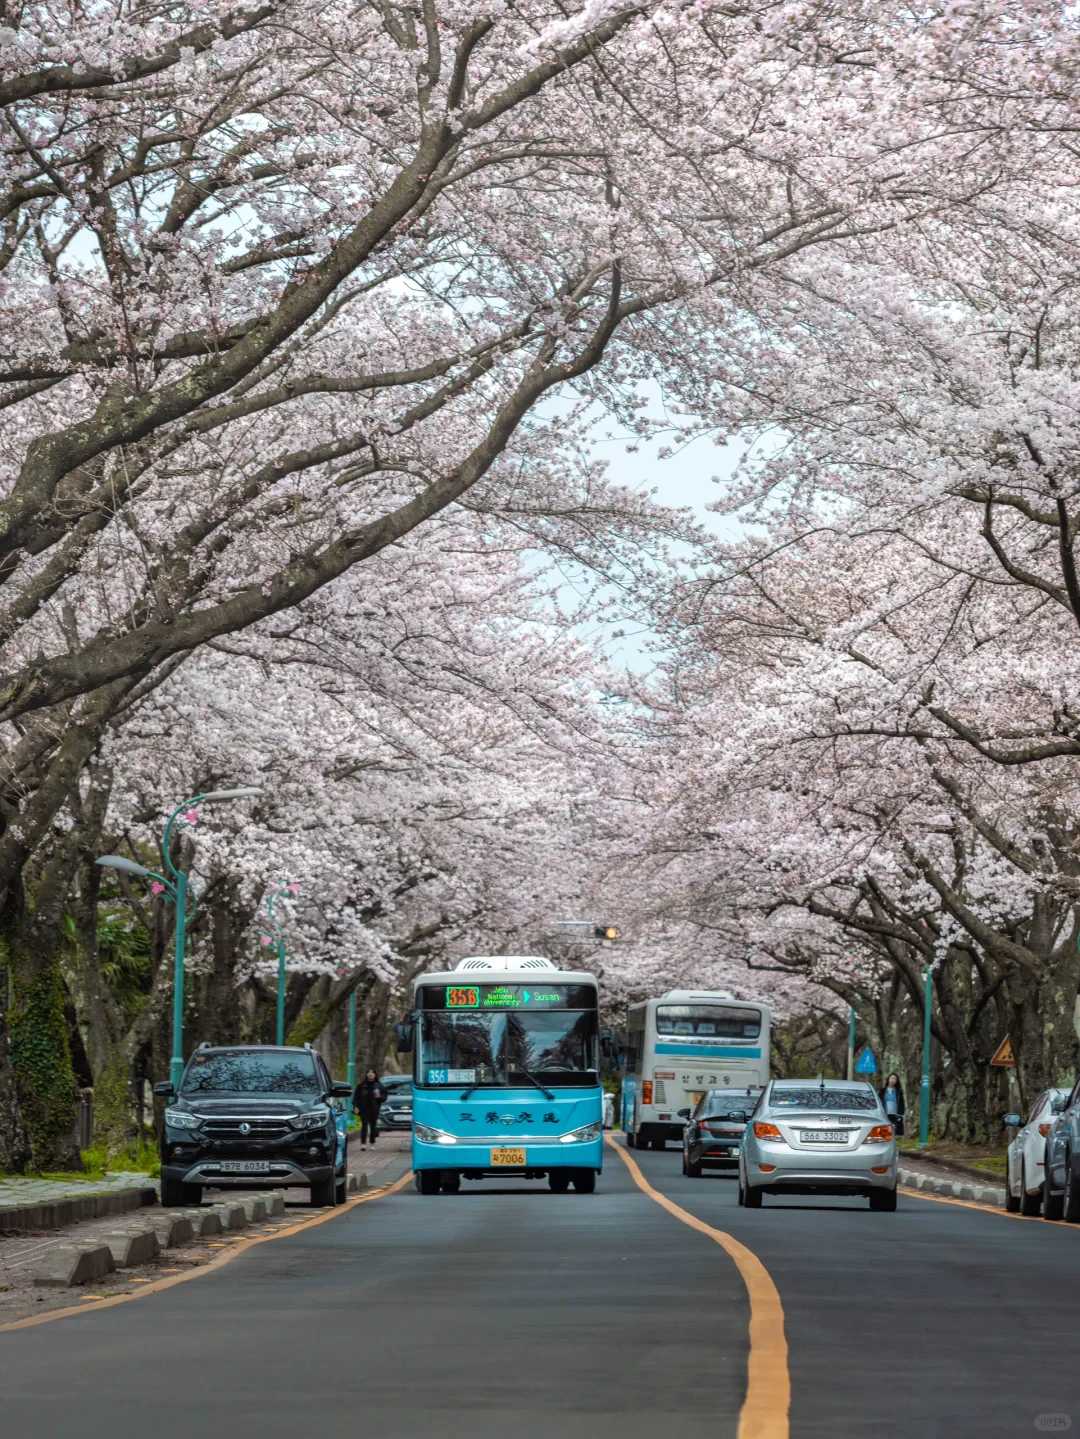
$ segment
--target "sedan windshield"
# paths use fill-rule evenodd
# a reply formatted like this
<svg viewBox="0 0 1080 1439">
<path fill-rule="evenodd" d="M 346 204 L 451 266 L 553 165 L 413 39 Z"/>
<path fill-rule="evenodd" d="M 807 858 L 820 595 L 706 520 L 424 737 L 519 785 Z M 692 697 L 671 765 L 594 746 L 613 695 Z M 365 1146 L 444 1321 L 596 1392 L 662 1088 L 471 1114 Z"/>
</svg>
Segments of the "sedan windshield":
<svg viewBox="0 0 1080 1439">
<path fill-rule="evenodd" d="M 704 1098 L 699 1106 L 698 1117 L 716 1117 L 721 1118 L 731 1114 L 740 1112 L 748 1114 L 756 1105 L 756 1096 L 749 1096 L 743 1093 L 712 1092 Z"/>
<path fill-rule="evenodd" d="M 869 1089 L 801 1088 L 773 1088 L 768 1101 L 770 1109 L 798 1109 L 838 1111 L 877 1111 L 879 1107 L 878 1099 Z"/>
<path fill-rule="evenodd" d="M 186 1095 L 197 1093 L 262 1093 L 310 1094 L 319 1090 L 314 1063 L 310 1055 L 270 1050 L 257 1052 L 247 1051 L 222 1051 L 192 1056 L 183 1079 L 181 1093 Z"/>
<path fill-rule="evenodd" d="M 597 1018 L 595 1011 L 551 1011 L 471 1012 L 424 1011 L 421 1018 L 421 1072 L 427 1085 L 505 1086 L 527 1082 L 530 1074 L 550 1086 L 596 1082 L 596 1052 Z"/>
</svg>

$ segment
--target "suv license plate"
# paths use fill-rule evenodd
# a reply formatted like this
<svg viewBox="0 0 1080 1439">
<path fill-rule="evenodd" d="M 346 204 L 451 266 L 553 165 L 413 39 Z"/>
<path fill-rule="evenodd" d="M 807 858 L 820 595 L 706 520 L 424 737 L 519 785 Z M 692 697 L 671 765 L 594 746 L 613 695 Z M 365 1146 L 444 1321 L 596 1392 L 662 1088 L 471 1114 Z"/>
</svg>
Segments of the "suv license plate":
<svg viewBox="0 0 1080 1439">
<path fill-rule="evenodd" d="M 526 1151 L 522 1148 L 495 1148 L 490 1151 L 490 1162 L 492 1167 L 501 1166 L 524 1167 L 526 1162 Z"/>
<path fill-rule="evenodd" d="M 270 1169 L 269 1161 L 230 1161 L 222 1164 L 222 1173 L 237 1173 L 268 1174 Z"/>
<path fill-rule="evenodd" d="M 804 1140 L 812 1142 L 846 1143 L 848 1136 L 847 1131 L 806 1131 L 803 1136 Z"/>
</svg>

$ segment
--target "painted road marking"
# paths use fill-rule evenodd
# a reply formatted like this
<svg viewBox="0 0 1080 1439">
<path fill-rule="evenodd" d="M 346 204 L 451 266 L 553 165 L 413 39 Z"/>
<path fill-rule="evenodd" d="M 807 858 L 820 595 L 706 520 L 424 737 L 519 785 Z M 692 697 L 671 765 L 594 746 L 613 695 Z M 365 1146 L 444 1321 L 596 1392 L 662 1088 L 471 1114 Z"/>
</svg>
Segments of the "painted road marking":
<svg viewBox="0 0 1080 1439">
<path fill-rule="evenodd" d="M 196 1279 L 223 1267 L 238 1255 L 258 1245 L 267 1244 L 318 1226 L 341 1216 L 362 1204 L 388 1196 L 402 1189 L 412 1177 L 411 1169 L 395 1182 L 364 1193 L 318 1215 L 287 1226 L 265 1236 L 240 1239 L 206 1264 L 159 1280 L 147 1281 L 145 1287 L 137 1291 L 98 1298 L 97 1308 L 101 1310 L 142 1299 L 147 1296 Z M 87 1312 L 78 1304 L 63 1309 L 0 1324 L 0 1333 L 33 1327 Z"/>
<path fill-rule="evenodd" d="M 973 1209 L 1025 1224 L 1036 1222 L 1049 1225 L 1059 1231 L 1080 1233 L 1080 1226 L 1070 1224 L 1062 1220 L 1049 1220 L 1042 1216 L 1024 1216 L 1018 1213 L 1010 1213 L 1000 1206 L 986 1204 L 976 1201 L 947 1196 L 938 1195 L 905 1186 L 899 1186 L 899 1192 L 906 1196 L 930 1202 Z"/>
<path fill-rule="evenodd" d="M 790 1380 L 783 1308 L 778 1291 L 767 1269 L 754 1253 L 729 1234 L 707 1224 L 655 1189 L 647 1180 L 634 1158 L 607 1134 L 606 1141 L 626 1166 L 639 1189 L 673 1216 L 717 1243 L 732 1258 L 746 1289 L 750 1307 L 749 1342 L 746 1391 L 739 1419 L 738 1439 L 789 1439 Z"/>
</svg>

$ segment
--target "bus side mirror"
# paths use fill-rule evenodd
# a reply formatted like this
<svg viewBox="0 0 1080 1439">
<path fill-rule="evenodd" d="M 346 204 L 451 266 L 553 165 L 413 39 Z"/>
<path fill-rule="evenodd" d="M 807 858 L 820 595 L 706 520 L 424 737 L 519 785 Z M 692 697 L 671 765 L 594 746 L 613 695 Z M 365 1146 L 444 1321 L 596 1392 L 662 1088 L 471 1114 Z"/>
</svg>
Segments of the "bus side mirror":
<svg viewBox="0 0 1080 1439">
<path fill-rule="evenodd" d="M 678 1117 L 685 1120 L 689 1120 L 691 1112 L 689 1108 L 682 1108 L 677 1111 Z"/>
<path fill-rule="evenodd" d="M 394 1029 L 396 1037 L 396 1049 L 398 1053 L 409 1053 L 413 1050 L 414 1028 L 414 1023 L 410 1020 L 395 1024 Z"/>
</svg>

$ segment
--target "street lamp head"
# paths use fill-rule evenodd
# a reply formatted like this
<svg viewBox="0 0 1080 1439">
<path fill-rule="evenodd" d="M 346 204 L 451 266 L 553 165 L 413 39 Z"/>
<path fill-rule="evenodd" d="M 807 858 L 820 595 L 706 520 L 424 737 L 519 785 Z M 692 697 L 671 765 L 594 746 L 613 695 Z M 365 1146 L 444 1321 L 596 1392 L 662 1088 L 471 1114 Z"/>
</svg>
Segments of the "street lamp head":
<svg viewBox="0 0 1080 1439">
<path fill-rule="evenodd" d="M 255 786 L 245 786 L 233 788 L 206 792 L 198 796 L 199 802 L 226 800 L 259 796 L 262 792 L 261 787 Z"/>
<path fill-rule="evenodd" d="M 105 855 L 96 859 L 95 863 L 100 866 L 145 877 L 153 877 L 153 873 L 142 865 L 122 856 L 114 855 Z"/>
</svg>

